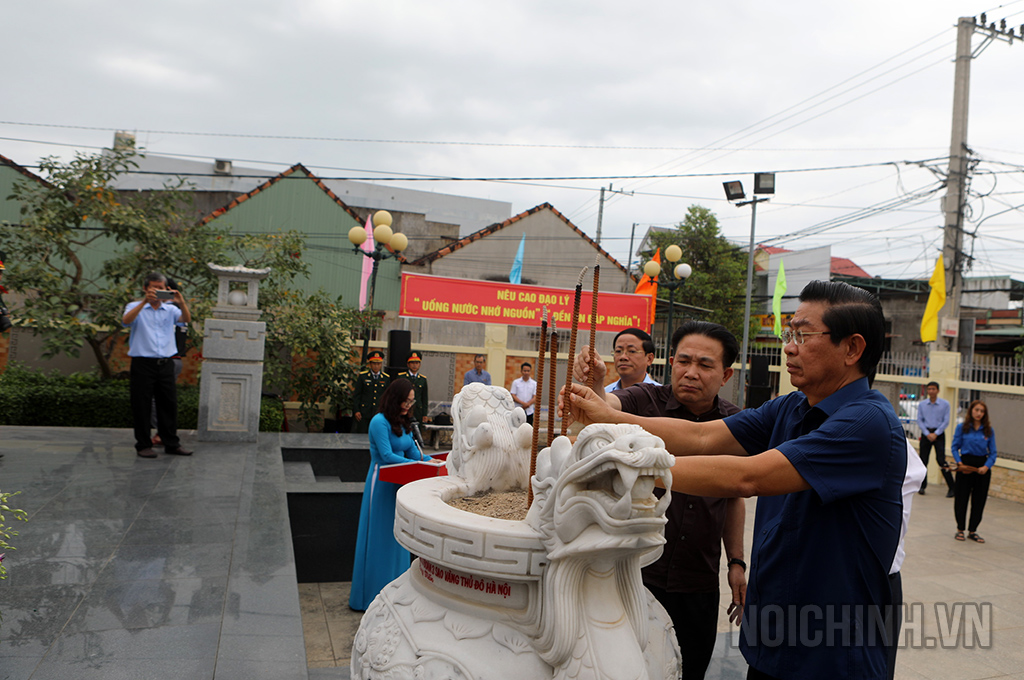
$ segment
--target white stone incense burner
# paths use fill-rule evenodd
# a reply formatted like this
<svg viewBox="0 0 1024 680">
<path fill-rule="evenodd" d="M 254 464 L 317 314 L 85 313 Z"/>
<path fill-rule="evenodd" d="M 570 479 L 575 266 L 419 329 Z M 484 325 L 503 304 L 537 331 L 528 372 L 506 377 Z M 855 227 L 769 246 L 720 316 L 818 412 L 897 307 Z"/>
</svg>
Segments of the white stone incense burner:
<svg viewBox="0 0 1024 680">
<path fill-rule="evenodd" d="M 530 429 L 504 388 L 473 385 L 465 387 L 453 403 L 455 430 L 448 477 L 425 479 L 400 488 L 397 500 L 395 535 L 399 542 L 418 557 L 406 573 L 385 587 L 364 614 L 352 648 L 351 677 L 365 679 L 445 679 L 560 678 L 586 680 L 667 680 L 679 677 L 680 656 L 669 616 L 642 585 L 640 569 L 660 556 L 669 494 L 658 500 L 652 493 L 657 478 L 670 488 L 672 459 L 660 439 L 633 425 L 590 425 L 573 442 L 561 436 L 539 454 L 533 484 L 534 500 L 524 522 L 483 517 L 448 506 L 446 501 L 491 488 L 498 491 L 519 486 L 523 438 L 528 467 Z M 487 402 L 485 414 L 476 408 Z"/>
</svg>

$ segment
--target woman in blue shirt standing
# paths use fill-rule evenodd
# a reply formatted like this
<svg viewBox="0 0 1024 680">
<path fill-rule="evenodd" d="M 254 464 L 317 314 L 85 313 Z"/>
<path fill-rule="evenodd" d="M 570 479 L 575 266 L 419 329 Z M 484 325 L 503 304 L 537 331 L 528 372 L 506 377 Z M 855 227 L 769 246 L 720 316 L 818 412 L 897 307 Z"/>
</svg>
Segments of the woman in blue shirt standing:
<svg viewBox="0 0 1024 680">
<path fill-rule="evenodd" d="M 379 480 L 380 466 L 411 461 L 430 460 L 430 456 L 423 455 L 415 443 L 411 431 L 410 413 L 415 403 L 415 394 L 412 382 L 401 377 L 390 384 L 381 396 L 380 412 L 373 417 L 369 424 L 371 464 L 364 487 L 359 522 L 349 606 L 355 611 L 365 611 L 382 588 L 409 569 L 411 558 L 410 553 L 399 544 L 394 536 L 396 496 L 399 485 Z"/>
<path fill-rule="evenodd" d="M 986 404 L 980 400 L 971 401 L 963 423 L 957 425 L 952 444 L 952 454 L 958 466 L 956 475 L 954 508 L 957 525 L 956 540 L 965 541 L 964 531 L 968 502 L 971 506 L 971 511 L 967 537 L 979 543 L 986 541 L 975 532 L 981 520 L 991 479 L 990 471 L 995 462 L 997 455 L 994 433 L 990 423 Z"/>
</svg>

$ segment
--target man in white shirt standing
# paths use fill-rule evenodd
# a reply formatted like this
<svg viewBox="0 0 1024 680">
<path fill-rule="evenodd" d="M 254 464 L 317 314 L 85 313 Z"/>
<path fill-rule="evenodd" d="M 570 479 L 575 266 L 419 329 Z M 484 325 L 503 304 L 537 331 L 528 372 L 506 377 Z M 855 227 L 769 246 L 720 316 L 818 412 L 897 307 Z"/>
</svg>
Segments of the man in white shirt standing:
<svg viewBox="0 0 1024 680">
<path fill-rule="evenodd" d="M 527 423 L 532 425 L 534 417 L 537 387 L 537 383 L 532 377 L 532 365 L 528 362 L 524 362 L 521 366 L 521 377 L 513 380 L 509 390 L 515 403 L 523 408 L 526 414 Z"/>
</svg>

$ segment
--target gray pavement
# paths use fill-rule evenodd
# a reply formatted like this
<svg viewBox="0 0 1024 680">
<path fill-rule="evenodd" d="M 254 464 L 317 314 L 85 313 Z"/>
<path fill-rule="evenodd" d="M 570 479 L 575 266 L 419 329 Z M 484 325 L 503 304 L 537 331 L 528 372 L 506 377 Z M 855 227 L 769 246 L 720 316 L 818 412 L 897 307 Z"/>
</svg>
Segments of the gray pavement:
<svg viewBox="0 0 1024 680">
<path fill-rule="evenodd" d="M 296 582 L 280 449 L 283 441 L 289 446 L 330 446 L 331 435 L 262 435 L 259 444 L 201 443 L 185 432 L 184 442 L 198 451 L 191 457 L 136 458 L 129 430 L 17 428 L 0 426 L 0 490 L 21 492 L 14 504 L 30 513 L 5 561 L 10 577 L 0 583 L 0 680 L 118 679 L 345 678 L 347 668 L 307 668 L 320 664 L 307 657 L 299 589 Z M 906 645 L 898 655 L 897 679 L 1024 678 L 1024 505 L 990 498 L 980 532 L 988 543 L 955 542 L 952 503 L 935 483 L 927 496 L 916 496 L 902 577 L 910 621 L 904 626 Z M 720 619 L 719 648 L 707 678 L 737 680 L 747 671 L 723 615 Z M 334 626 L 328 611 L 326 626 L 344 630 L 332 644 L 343 650 L 353 625 Z M 754 501 L 748 501 L 748 547 Z"/>
<path fill-rule="evenodd" d="M 195 441 L 193 433 L 183 433 L 186 446 L 197 449 L 192 457 L 137 458 L 129 430 L 69 428 L 63 429 L 0 427 L 0 489 L 21 492 L 14 504 L 29 512 L 30 521 L 14 527 L 21 534 L 10 542 L 18 548 L 7 553 L 8 580 L 0 581 L 0 680 L 215 678 L 219 680 L 270 678 L 306 680 L 307 672 L 280 454 L 276 436 L 262 437 L 259 444 L 207 444 Z"/>
</svg>

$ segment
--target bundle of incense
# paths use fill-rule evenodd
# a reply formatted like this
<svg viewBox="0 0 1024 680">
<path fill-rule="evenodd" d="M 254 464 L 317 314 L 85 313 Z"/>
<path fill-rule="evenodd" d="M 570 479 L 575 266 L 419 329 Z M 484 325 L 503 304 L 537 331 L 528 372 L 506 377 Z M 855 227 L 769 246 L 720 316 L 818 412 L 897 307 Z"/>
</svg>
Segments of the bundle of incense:
<svg viewBox="0 0 1024 680">
<path fill-rule="evenodd" d="M 572 376 L 572 365 L 575 359 L 575 355 L 583 280 L 589 268 L 585 266 L 581 271 L 575 289 L 574 304 L 571 323 L 570 342 L 565 380 L 564 399 L 560 432 L 562 436 L 566 436 L 569 420 L 569 395 L 571 390 Z"/>
<path fill-rule="evenodd" d="M 550 356 L 549 402 L 546 446 L 550 446 L 554 438 L 554 427 L 555 415 L 557 408 L 557 365 L 558 343 L 557 329 L 554 319 L 552 319 L 551 326 L 551 334 L 549 346 Z"/>
<path fill-rule="evenodd" d="M 536 365 L 536 381 L 538 386 L 534 408 L 535 413 L 533 422 L 532 441 L 529 475 L 531 481 L 536 473 L 541 407 L 544 383 L 544 365 L 547 335 L 547 308 L 543 305 L 542 312 L 541 331 L 539 341 L 538 357 Z M 532 482 L 530 482 L 528 488 L 528 506 L 532 504 L 533 497 Z"/>
<path fill-rule="evenodd" d="M 600 267 L 599 261 L 596 261 L 594 267 L 592 297 L 591 317 L 589 351 L 588 365 L 589 369 L 586 386 L 593 389 L 595 377 L 596 355 L 595 344 L 596 346 L 596 333 L 598 306 L 598 298 Z"/>
</svg>

